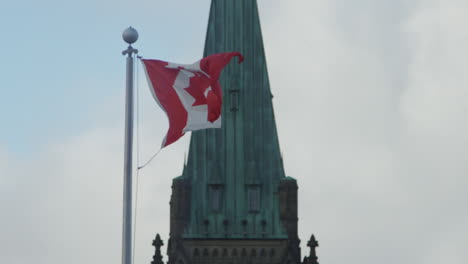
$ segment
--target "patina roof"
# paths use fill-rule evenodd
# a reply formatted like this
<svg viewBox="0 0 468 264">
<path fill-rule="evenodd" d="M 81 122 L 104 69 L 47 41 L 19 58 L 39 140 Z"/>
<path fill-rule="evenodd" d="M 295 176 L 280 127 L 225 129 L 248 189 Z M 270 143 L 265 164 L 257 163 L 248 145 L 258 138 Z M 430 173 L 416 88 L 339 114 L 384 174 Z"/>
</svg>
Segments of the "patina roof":
<svg viewBox="0 0 468 264">
<path fill-rule="evenodd" d="M 272 96 L 270 88 L 257 4 L 256 0 L 214 0 L 211 5 L 204 54 L 206 56 L 214 53 L 238 51 L 244 55 L 245 61 L 240 65 L 233 61 L 224 71 L 220 80 L 223 90 L 222 128 L 198 131 L 192 133 L 188 158 L 181 178 L 189 179 L 192 187 L 192 194 L 190 220 L 184 235 L 187 238 L 247 238 L 258 239 L 287 238 L 286 234 L 280 222 L 278 204 L 277 189 L 279 181 L 285 177 L 279 145 L 272 102 Z M 254 212 L 248 210 L 247 189 L 253 185 L 260 189 L 260 209 Z M 212 210 L 210 203 L 213 198 L 210 193 L 210 188 L 221 188 L 221 206 L 219 210 Z"/>
</svg>

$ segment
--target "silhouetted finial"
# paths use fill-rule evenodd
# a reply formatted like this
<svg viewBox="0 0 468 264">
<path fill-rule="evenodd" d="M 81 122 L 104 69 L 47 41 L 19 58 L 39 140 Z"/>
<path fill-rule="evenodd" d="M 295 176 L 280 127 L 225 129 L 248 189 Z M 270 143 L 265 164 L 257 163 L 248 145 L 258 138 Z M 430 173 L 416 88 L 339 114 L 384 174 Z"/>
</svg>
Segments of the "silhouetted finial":
<svg viewBox="0 0 468 264">
<path fill-rule="evenodd" d="M 161 239 L 159 234 L 157 234 L 155 239 L 154 239 L 152 244 L 155 248 L 155 254 L 153 257 L 153 262 L 152 260 L 151 264 L 164 264 L 162 260 L 161 250 L 161 246 L 165 245 Z"/>
<path fill-rule="evenodd" d="M 306 264 L 318 264 L 317 258 L 318 260 L 318 258 L 316 254 L 316 247 L 320 246 L 319 245 L 317 240 L 316 240 L 314 235 L 313 234 L 307 244 L 308 247 L 310 247 L 310 252 L 309 257 L 305 257 L 303 263 Z"/>
<path fill-rule="evenodd" d="M 308 242 L 307 246 L 313 248 L 311 247 L 315 248 L 319 246 L 318 241 L 316 240 L 314 235 L 312 233 L 310 240 Z"/>
</svg>

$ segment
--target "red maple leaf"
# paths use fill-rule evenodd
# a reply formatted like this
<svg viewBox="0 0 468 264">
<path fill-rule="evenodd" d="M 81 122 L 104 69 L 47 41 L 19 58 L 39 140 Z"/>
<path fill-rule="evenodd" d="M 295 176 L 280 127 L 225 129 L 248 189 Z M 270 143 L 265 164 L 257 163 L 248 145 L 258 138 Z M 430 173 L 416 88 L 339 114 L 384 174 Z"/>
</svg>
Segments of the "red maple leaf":
<svg viewBox="0 0 468 264">
<path fill-rule="evenodd" d="M 195 102 L 191 106 L 206 105 L 207 103 L 205 93 L 205 92 L 210 86 L 210 79 L 202 74 L 198 72 L 193 72 L 191 73 L 196 74 L 190 78 L 190 82 L 189 87 L 185 88 L 185 89 L 195 100 Z"/>
</svg>

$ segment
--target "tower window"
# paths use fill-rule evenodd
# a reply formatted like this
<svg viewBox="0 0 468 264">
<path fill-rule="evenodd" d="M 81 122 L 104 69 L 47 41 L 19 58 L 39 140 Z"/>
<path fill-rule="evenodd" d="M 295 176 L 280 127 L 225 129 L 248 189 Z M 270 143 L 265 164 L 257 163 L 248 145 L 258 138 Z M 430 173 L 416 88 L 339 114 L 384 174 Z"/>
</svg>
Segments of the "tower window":
<svg viewBox="0 0 468 264">
<path fill-rule="evenodd" d="M 247 196 L 248 208 L 249 212 L 256 212 L 260 211 L 260 187 L 258 186 L 249 186 L 247 190 Z"/>
<path fill-rule="evenodd" d="M 217 212 L 221 210 L 222 201 L 222 197 L 223 191 L 222 185 L 210 185 L 210 200 L 209 205 L 210 203 L 211 210 Z"/>
<path fill-rule="evenodd" d="M 230 91 L 229 89 L 230 97 L 230 103 L 231 107 L 230 110 L 231 112 L 235 112 L 239 110 L 238 101 L 239 103 L 239 90 L 237 89 L 231 89 Z"/>
</svg>

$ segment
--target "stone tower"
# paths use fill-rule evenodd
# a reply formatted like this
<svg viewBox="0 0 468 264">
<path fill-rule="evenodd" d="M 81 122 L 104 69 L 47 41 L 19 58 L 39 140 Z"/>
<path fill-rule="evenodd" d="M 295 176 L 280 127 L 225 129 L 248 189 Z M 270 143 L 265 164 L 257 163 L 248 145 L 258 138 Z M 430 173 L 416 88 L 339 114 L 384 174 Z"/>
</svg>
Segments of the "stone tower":
<svg viewBox="0 0 468 264">
<path fill-rule="evenodd" d="M 182 175 L 173 180 L 170 208 L 170 235 L 167 251 L 169 264 L 248 263 L 270 263 L 274 264 L 301 263 L 300 241 L 298 237 L 297 181 L 285 175 L 278 139 L 275 121 L 260 24 L 256 0 L 213 0 L 211 6 L 204 55 L 223 52 L 240 51 L 246 59 L 242 64 L 232 63 L 224 70 L 220 80 L 223 92 L 222 128 L 192 132 L 189 154 Z M 304 258 L 304 263 L 317 263 L 315 253 L 309 257 Z M 161 263 L 159 245 L 153 263 Z M 318 245 L 315 240 L 310 245 Z M 162 242 L 155 242 L 157 246 Z"/>
</svg>

